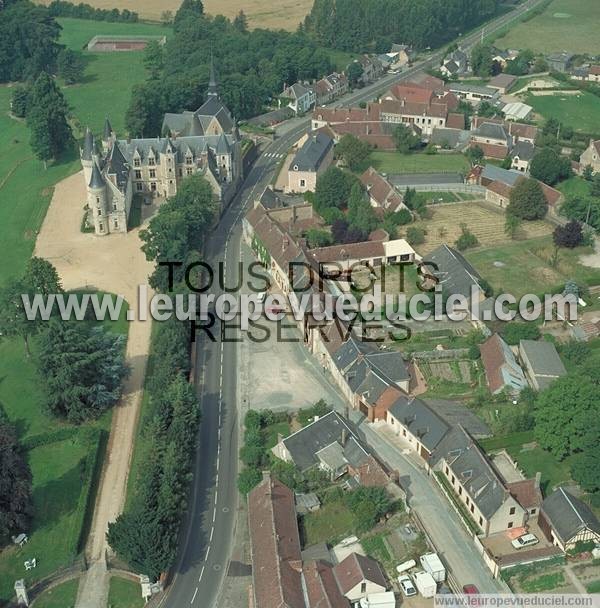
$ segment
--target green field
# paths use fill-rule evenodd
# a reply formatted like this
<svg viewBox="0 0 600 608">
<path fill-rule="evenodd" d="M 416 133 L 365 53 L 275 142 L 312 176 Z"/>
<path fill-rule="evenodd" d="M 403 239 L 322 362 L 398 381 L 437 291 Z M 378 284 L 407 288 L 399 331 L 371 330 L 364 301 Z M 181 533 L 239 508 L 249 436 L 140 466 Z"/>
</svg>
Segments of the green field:
<svg viewBox="0 0 600 608">
<path fill-rule="evenodd" d="M 84 58 L 87 62 L 84 81 L 79 84 L 64 87 L 63 91 L 79 124 L 83 127 L 89 126 L 95 134 L 101 134 L 105 116 L 109 116 L 114 129 L 121 136 L 125 135 L 124 117 L 129 103 L 133 86 L 145 80 L 145 70 L 143 66 L 143 52 L 94 53 L 83 51 Z M 63 28 L 60 41 L 68 47 L 81 50 L 94 35 L 170 35 L 171 29 L 158 25 L 139 23 L 114 23 L 64 18 L 60 18 L 59 22 Z"/>
<path fill-rule="evenodd" d="M 574 53 L 588 53 L 597 54 L 600 47 L 600 3 L 596 0 L 553 0 L 542 13 L 528 21 L 523 22 L 511 28 L 505 36 L 496 40 L 494 44 L 500 48 L 514 48 L 519 49 L 528 48 L 536 52 L 545 53 L 558 52 L 564 49 Z"/>
<path fill-rule="evenodd" d="M 36 599 L 35 604 L 35 608 L 73 608 L 75 604 L 79 583 L 79 579 L 74 579 L 57 586 L 45 592 Z"/>
<path fill-rule="evenodd" d="M 412 173 L 432 173 L 447 172 L 466 173 L 469 169 L 469 164 L 466 158 L 461 154 L 454 154 L 440 153 L 431 155 L 422 153 L 402 154 L 395 152 L 374 151 L 371 156 L 371 163 L 378 171 L 389 174 Z"/>
<path fill-rule="evenodd" d="M 588 285 L 600 285 L 600 270 L 582 266 L 578 261 L 579 256 L 592 252 L 588 248 L 580 247 L 573 250 L 560 249 L 557 267 L 553 269 L 549 263 L 553 250 L 553 246 L 550 236 L 523 241 L 516 241 L 493 247 L 465 252 L 465 256 L 485 279 L 489 281 L 496 293 L 511 293 L 517 298 L 528 293 L 538 294 L 551 293 L 562 287 L 567 279 L 574 277 L 581 283 Z M 523 281 L 523 276 L 527 276 L 527 282 Z"/>
<path fill-rule="evenodd" d="M 113 576 L 110 580 L 110 584 L 108 604 L 110 608 L 142 608 L 145 604 L 141 594 L 141 589 L 140 584 L 130 580 Z"/>
<path fill-rule="evenodd" d="M 532 106 L 535 112 L 546 118 L 554 117 L 564 124 L 570 126 L 576 131 L 595 134 L 600 133 L 600 98 L 588 92 L 580 92 L 574 95 L 558 93 L 554 95 L 535 96 L 531 94 L 526 95 L 526 103 Z"/>
</svg>

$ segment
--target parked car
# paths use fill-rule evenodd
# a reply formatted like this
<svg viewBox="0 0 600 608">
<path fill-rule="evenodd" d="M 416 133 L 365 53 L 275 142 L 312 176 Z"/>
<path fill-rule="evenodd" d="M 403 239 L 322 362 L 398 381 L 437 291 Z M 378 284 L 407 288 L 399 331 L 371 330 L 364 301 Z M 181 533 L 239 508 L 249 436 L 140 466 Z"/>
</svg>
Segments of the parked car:
<svg viewBox="0 0 600 608">
<path fill-rule="evenodd" d="M 402 592 L 406 597 L 410 597 L 416 595 L 417 591 L 411 579 L 408 575 L 398 576 L 398 581 L 400 585 Z"/>
<path fill-rule="evenodd" d="M 515 549 L 519 549 L 537 544 L 539 540 L 534 534 L 530 533 L 525 534 L 518 537 L 512 541 L 512 545 Z"/>
<path fill-rule="evenodd" d="M 479 590 L 478 589 L 475 585 L 471 584 L 468 584 L 463 586 L 463 592 L 466 594 L 479 594 Z"/>
</svg>

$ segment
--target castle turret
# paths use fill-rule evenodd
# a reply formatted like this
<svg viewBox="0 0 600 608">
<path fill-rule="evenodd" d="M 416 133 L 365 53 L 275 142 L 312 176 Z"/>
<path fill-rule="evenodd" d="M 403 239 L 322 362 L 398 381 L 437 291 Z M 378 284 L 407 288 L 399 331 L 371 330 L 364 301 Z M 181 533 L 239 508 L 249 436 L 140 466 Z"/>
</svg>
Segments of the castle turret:
<svg viewBox="0 0 600 608">
<path fill-rule="evenodd" d="M 91 178 L 92 169 L 94 161 L 93 157 L 95 153 L 95 144 L 93 136 L 89 128 L 87 128 L 85 133 L 83 146 L 80 150 L 80 156 L 84 174 L 85 183 L 88 184 Z"/>
<path fill-rule="evenodd" d="M 113 144 L 116 139 L 116 137 L 108 118 L 106 116 L 103 130 L 102 143 L 102 147 L 105 154 L 107 154 L 112 147 Z"/>
<path fill-rule="evenodd" d="M 94 161 L 92 166 L 90 179 L 87 190 L 87 196 L 89 212 L 93 220 L 95 231 L 97 235 L 105 235 L 109 233 L 108 218 L 107 200 L 106 181 L 96 161 Z"/>
</svg>

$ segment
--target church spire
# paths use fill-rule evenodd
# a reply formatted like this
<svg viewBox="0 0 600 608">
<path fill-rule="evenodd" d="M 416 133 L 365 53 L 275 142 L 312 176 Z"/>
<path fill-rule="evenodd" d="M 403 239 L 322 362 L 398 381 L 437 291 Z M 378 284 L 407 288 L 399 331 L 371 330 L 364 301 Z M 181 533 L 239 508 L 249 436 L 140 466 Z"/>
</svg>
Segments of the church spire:
<svg viewBox="0 0 600 608">
<path fill-rule="evenodd" d="M 213 97 L 217 98 L 219 97 L 217 81 L 216 79 L 214 65 L 214 58 L 211 52 L 210 72 L 210 76 L 207 94 L 209 98 Z"/>
</svg>

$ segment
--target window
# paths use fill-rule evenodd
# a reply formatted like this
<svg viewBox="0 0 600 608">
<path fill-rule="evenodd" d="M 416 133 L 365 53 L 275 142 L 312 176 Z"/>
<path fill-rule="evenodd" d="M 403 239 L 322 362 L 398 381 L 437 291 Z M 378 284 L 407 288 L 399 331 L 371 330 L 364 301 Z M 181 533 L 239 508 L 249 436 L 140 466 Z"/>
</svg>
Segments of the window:
<svg viewBox="0 0 600 608">
<path fill-rule="evenodd" d="M 532 515 L 535 515 L 537 513 L 537 509 L 536 508 L 532 508 L 530 511 L 531 516 Z"/>
<path fill-rule="evenodd" d="M 100 216 L 102 215 L 102 210 L 99 208 L 97 208 L 97 215 Z"/>
<path fill-rule="evenodd" d="M 515 508 L 514 506 L 510 508 L 509 514 L 511 515 L 515 514 L 516 510 L 516 506 Z"/>
<path fill-rule="evenodd" d="M 483 518 L 481 517 L 479 517 L 479 524 L 482 528 L 483 526 Z"/>
<path fill-rule="evenodd" d="M 451 478 L 451 482 L 454 486 L 455 481 L 455 477 L 453 474 Z"/>
<path fill-rule="evenodd" d="M 150 188 L 152 192 L 156 192 L 157 190 L 157 186 L 156 182 L 152 182 L 150 185 Z"/>
<path fill-rule="evenodd" d="M 138 192 L 141 192 L 143 189 L 143 184 L 138 182 L 136 185 L 136 188 Z"/>
<path fill-rule="evenodd" d="M 139 180 L 143 177 L 142 176 L 141 170 L 136 170 L 135 173 L 135 179 Z"/>
<path fill-rule="evenodd" d="M 140 159 L 138 158 L 134 158 L 134 167 L 139 167 L 140 165 Z"/>
<path fill-rule="evenodd" d="M 511 520 L 509 523 L 508 521 L 507 528 L 511 528 L 513 527 L 513 523 Z"/>
<path fill-rule="evenodd" d="M 470 512 L 473 513 L 474 513 L 474 504 L 472 503 L 470 508 Z"/>
<path fill-rule="evenodd" d="M 306 180 L 302 179 L 300 181 L 300 187 L 305 187 L 306 185 Z"/>
<path fill-rule="evenodd" d="M 445 473 L 447 477 L 449 474 L 449 469 L 447 465 L 445 468 Z"/>
<path fill-rule="evenodd" d="M 114 228 L 117 229 L 118 229 L 119 225 L 119 223 L 117 219 L 115 219 L 114 222 Z"/>
<path fill-rule="evenodd" d="M 361 585 L 361 594 L 365 594 L 366 592 L 366 582 L 362 582 Z"/>
<path fill-rule="evenodd" d="M 466 503 L 468 507 L 470 504 L 470 499 L 467 495 L 466 499 Z"/>
<path fill-rule="evenodd" d="M 182 168 L 179 168 L 178 173 L 179 177 L 182 177 L 183 176 L 183 172 Z"/>
<path fill-rule="evenodd" d="M 459 496 L 462 496 L 462 491 L 463 493 L 462 486 L 459 486 L 459 490 L 458 492 Z"/>
<path fill-rule="evenodd" d="M 112 209 L 113 211 L 117 211 L 117 203 L 115 202 L 113 202 Z"/>
<path fill-rule="evenodd" d="M 150 178 L 156 178 L 156 171 L 155 169 L 151 169 L 149 173 L 150 173 Z"/>
<path fill-rule="evenodd" d="M 96 203 L 99 204 L 100 204 L 100 198 L 98 197 L 96 197 Z"/>
<path fill-rule="evenodd" d="M 104 232 L 104 226 L 102 222 L 101 222 L 98 224 L 99 232 Z"/>
<path fill-rule="evenodd" d="M 185 160 L 186 164 L 192 164 L 192 160 L 193 160 L 191 156 L 187 155 L 189 156 L 186 156 Z"/>
<path fill-rule="evenodd" d="M 188 176 L 192 175 L 193 171 L 194 170 L 190 167 L 186 168 L 186 175 Z"/>
<path fill-rule="evenodd" d="M 154 157 L 149 157 L 148 162 L 148 163 L 150 166 L 154 166 L 155 165 L 155 161 Z"/>
</svg>

